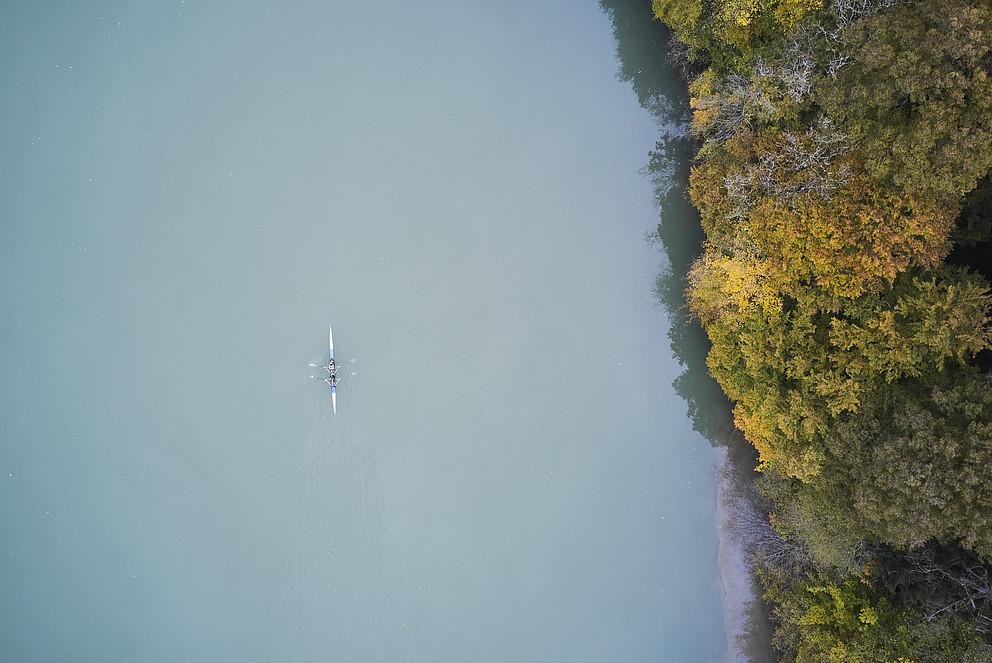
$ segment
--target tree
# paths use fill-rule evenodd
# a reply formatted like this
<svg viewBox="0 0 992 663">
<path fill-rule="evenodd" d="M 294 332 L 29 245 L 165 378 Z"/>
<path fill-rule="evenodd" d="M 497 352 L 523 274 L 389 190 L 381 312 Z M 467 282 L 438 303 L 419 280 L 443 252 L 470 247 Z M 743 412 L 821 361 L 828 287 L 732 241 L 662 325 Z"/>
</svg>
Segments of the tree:
<svg viewBox="0 0 992 663">
<path fill-rule="evenodd" d="M 773 641 L 783 655 L 781 660 L 799 663 L 906 663 L 938 661 L 954 661 L 958 663 L 987 663 L 992 652 L 971 623 L 953 616 L 930 620 L 918 611 L 902 604 L 899 597 L 878 586 L 867 572 L 856 574 L 837 580 L 826 574 L 815 575 L 806 581 L 790 583 L 770 568 L 761 572 L 766 598 L 775 605 L 773 610 L 778 622 Z"/>
<path fill-rule="evenodd" d="M 808 484 L 783 475 L 773 469 L 760 473 L 757 483 L 758 492 L 765 500 L 771 526 L 782 539 L 789 542 L 799 552 L 797 562 L 775 560 L 775 565 L 789 569 L 805 561 L 810 568 L 806 572 L 817 568 L 846 575 L 862 572 L 871 558 L 863 534 L 852 525 L 849 513 L 842 505 L 835 508 L 834 503 L 823 504 L 812 498 L 820 496 L 811 492 Z M 762 557 L 757 560 L 764 566 L 769 566 Z"/>
<path fill-rule="evenodd" d="M 703 72 L 690 86 L 693 132 L 706 138 L 711 146 L 729 140 L 743 130 L 794 118 L 798 109 L 777 81 L 768 77 L 750 76 L 732 72 L 721 75 L 711 68 Z"/>
<path fill-rule="evenodd" d="M 990 294 L 984 277 L 942 263 L 972 267 L 991 278 L 988 181 L 992 160 L 992 10 L 989 0 L 686 0 L 653 0 L 654 15 L 668 22 L 703 72 L 691 85 L 692 130 L 704 141 L 691 173 L 689 192 L 707 236 L 703 255 L 688 272 L 687 299 L 712 344 L 706 366 L 734 403 L 734 422 L 758 451 L 771 523 L 749 522 L 761 579 L 778 621 L 775 641 L 786 661 L 992 662 L 992 647 L 981 638 L 984 621 L 992 625 L 988 569 L 964 553 L 957 561 L 926 554 L 962 544 L 987 558 L 992 550 L 992 500 L 987 471 L 992 440 L 992 384 L 979 367 L 988 365 Z M 951 222 L 978 181 L 985 184 L 967 198 L 954 237 Z"/>
<path fill-rule="evenodd" d="M 829 296 L 855 298 L 869 292 L 881 292 L 890 287 L 900 273 L 911 267 L 934 268 L 946 254 L 949 247 L 947 239 L 953 224 L 953 215 L 933 200 L 879 187 L 863 175 L 857 174 L 827 198 L 818 192 L 802 192 L 790 201 L 770 196 L 763 197 L 755 204 L 743 230 L 770 264 L 770 276 L 787 293 L 791 283 L 814 284 Z"/>
<path fill-rule="evenodd" d="M 795 296 L 782 299 L 767 284 L 761 261 L 722 256 L 711 251 L 690 272 L 689 305 L 701 319 L 713 345 L 706 362 L 711 372 L 735 404 L 735 421 L 759 453 L 762 463 L 777 467 L 785 474 L 809 480 L 818 474 L 824 459 L 822 443 L 834 418 L 845 412 L 857 412 L 864 398 L 886 383 L 931 372 L 940 373 L 951 364 L 963 362 L 989 345 L 988 321 L 990 298 L 985 280 L 958 270 L 941 270 L 931 273 L 899 275 L 891 292 L 835 302 L 837 309 L 823 308 L 822 294 L 815 290 L 797 290 Z"/>
<path fill-rule="evenodd" d="M 829 297 L 855 298 L 869 292 L 881 292 L 891 286 L 898 274 L 912 267 L 935 268 L 948 252 L 954 213 L 931 197 L 907 194 L 874 182 L 858 165 L 857 153 L 847 151 L 847 141 L 825 118 L 803 132 L 766 129 L 756 134 L 743 130 L 726 142 L 719 153 L 693 170 L 689 193 L 700 210 L 702 223 L 712 245 L 761 258 L 768 283 L 786 296 L 797 287 L 817 287 Z"/>
<path fill-rule="evenodd" d="M 695 50 L 705 49 L 712 51 L 727 47 L 746 57 L 750 56 L 755 50 L 772 42 L 780 41 L 809 15 L 821 9 L 824 4 L 824 0 L 721 0 L 705 3 L 700 0 L 652 0 L 652 9 L 655 17 L 672 27 L 678 37 Z"/>
<path fill-rule="evenodd" d="M 954 204 L 992 167 L 992 89 L 988 61 L 992 53 L 992 10 L 986 0 L 949 0 L 937 3 L 926 0 L 916 0 L 855 21 L 840 30 L 846 64 L 834 78 L 823 76 L 816 97 L 830 117 L 857 141 L 863 150 L 867 172 L 914 194 L 927 192 Z"/>
<path fill-rule="evenodd" d="M 874 574 L 879 583 L 890 592 L 898 595 L 903 603 L 920 612 L 927 621 L 933 623 L 945 618 L 959 616 L 973 622 L 977 632 L 989 635 L 992 629 L 992 570 L 975 555 L 955 545 L 930 544 L 921 549 L 905 552 L 886 547 L 875 550 Z"/>
<path fill-rule="evenodd" d="M 673 31 L 678 39 L 689 47 L 691 55 L 697 55 L 700 50 L 708 47 L 711 40 L 707 26 L 700 21 L 703 13 L 703 0 L 652 0 L 652 11 L 656 19 L 660 20 L 668 25 Z"/>
<path fill-rule="evenodd" d="M 959 541 L 992 562 L 992 488 L 987 471 L 992 462 L 992 378 L 972 368 L 964 367 L 933 378 L 900 382 L 874 394 L 870 402 L 857 413 L 841 418 L 824 441 L 826 470 L 812 482 L 810 487 L 823 509 L 843 511 L 861 536 L 902 548 L 918 548 L 929 541 Z"/>
</svg>

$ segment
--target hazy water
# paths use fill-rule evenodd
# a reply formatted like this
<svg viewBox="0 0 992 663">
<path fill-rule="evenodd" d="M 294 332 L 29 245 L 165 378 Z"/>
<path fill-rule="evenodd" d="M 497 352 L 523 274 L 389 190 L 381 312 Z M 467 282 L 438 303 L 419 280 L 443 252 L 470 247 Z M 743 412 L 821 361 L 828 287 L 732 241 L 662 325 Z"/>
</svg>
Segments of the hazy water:
<svg viewBox="0 0 992 663">
<path fill-rule="evenodd" d="M 175 2 L 5 2 L 0 12 L 0 301 L 5 315 L 0 337 L 0 659 L 15 661 L 687 662 L 717 660 L 724 654 L 713 511 L 713 452 L 693 431 L 671 383 L 681 370 L 668 351 L 666 316 L 651 292 L 664 258 L 644 237 L 658 222 L 651 182 L 640 172 L 659 131 L 627 83 L 619 82 L 610 19 L 592 2 L 259 3 L 182 0 Z M 343 375 L 336 417 L 309 364 L 325 360 L 327 323 L 332 321 Z"/>
</svg>

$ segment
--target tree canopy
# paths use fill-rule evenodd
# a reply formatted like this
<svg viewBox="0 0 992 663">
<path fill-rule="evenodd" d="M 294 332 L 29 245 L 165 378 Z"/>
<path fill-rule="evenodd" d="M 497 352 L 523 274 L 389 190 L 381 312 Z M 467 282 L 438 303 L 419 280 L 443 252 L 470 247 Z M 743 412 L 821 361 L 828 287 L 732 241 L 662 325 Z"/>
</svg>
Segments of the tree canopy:
<svg viewBox="0 0 992 663">
<path fill-rule="evenodd" d="M 988 469 L 992 464 L 992 378 L 976 370 L 965 368 L 939 376 L 940 380 L 906 381 L 879 392 L 870 406 L 838 422 L 824 444 L 831 471 L 818 478 L 813 486 L 843 505 L 862 536 L 903 548 L 918 548 L 932 540 L 959 543 L 992 560 L 992 482 L 988 482 Z"/>
<path fill-rule="evenodd" d="M 758 451 L 773 553 L 757 555 L 764 588 L 777 616 L 776 643 L 786 661 L 992 661 L 992 480 L 992 379 L 990 373 L 992 197 L 992 5 L 988 0 L 711 0 L 652 0 L 654 15 L 669 24 L 697 68 L 689 87 L 692 129 L 699 143 L 687 193 L 699 211 L 706 242 L 688 274 L 687 302 L 712 342 L 706 366 L 733 403 L 735 424 Z"/>
<path fill-rule="evenodd" d="M 863 147 L 865 167 L 874 175 L 906 191 L 934 194 L 945 201 L 954 201 L 971 190 L 992 165 L 992 9 L 987 2 L 972 0 L 948 0 L 940 2 L 917 0 L 856 21 L 842 31 L 847 63 L 834 78 L 825 75 L 815 97 L 828 114 Z"/>
</svg>

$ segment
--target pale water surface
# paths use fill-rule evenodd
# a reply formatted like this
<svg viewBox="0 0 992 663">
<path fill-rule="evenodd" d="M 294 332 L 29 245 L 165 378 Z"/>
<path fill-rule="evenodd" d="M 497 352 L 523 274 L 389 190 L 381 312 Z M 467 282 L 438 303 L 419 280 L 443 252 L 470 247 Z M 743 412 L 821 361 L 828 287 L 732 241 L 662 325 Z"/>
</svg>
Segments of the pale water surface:
<svg viewBox="0 0 992 663">
<path fill-rule="evenodd" d="M 659 219 L 651 183 L 642 171 L 659 129 L 618 71 L 611 21 L 595 2 L 81 2 L 5 1 L 0 11 L 0 306 L 0 645 L 4 661 L 685 662 L 721 660 L 725 654 L 714 521 L 714 453 L 692 429 L 672 382 L 681 369 L 668 350 L 666 315 L 651 292 L 665 258 L 645 238 Z M 343 374 L 336 417 L 309 364 L 325 360 L 327 322 L 333 322 Z"/>
</svg>

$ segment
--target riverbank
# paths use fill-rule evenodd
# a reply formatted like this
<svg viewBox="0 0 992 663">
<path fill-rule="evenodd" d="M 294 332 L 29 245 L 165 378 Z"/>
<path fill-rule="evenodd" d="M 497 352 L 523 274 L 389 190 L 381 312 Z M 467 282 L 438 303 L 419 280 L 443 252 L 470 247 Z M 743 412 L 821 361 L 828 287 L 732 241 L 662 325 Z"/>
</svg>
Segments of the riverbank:
<svg viewBox="0 0 992 663">
<path fill-rule="evenodd" d="M 749 512 L 721 513 L 718 525 L 727 533 L 737 520 L 743 551 L 728 546 L 723 555 L 727 603 L 746 600 L 747 589 L 738 582 L 742 556 L 751 551 L 761 572 L 762 596 L 774 605 L 777 654 L 783 660 L 992 660 L 992 531 L 987 526 L 992 487 L 983 470 L 992 460 L 992 396 L 988 393 L 992 316 L 992 268 L 982 256 L 992 245 L 987 203 L 992 197 L 992 93 L 987 64 L 992 52 L 992 10 L 985 1 L 959 0 L 938 7 L 923 0 L 719 3 L 653 1 L 653 11 L 677 36 L 678 59 L 691 74 L 691 134 L 700 142 L 687 190 L 706 234 L 703 253 L 685 272 L 689 307 L 710 339 L 706 368 L 734 404 L 734 421 L 760 458 L 760 502 L 776 515 L 771 523 Z M 725 508 L 743 503 L 731 484 L 719 488 Z M 741 615 L 730 612 L 727 625 L 738 628 Z"/>
<path fill-rule="evenodd" d="M 671 351 L 681 364 L 682 373 L 675 382 L 676 391 L 683 399 L 694 429 L 713 447 L 718 459 L 715 477 L 716 509 L 713 522 L 719 538 L 719 565 L 723 620 L 726 626 L 728 660 L 761 663 L 775 660 L 771 653 L 768 609 L 760 597 L 751 560 L 752 543 L 740 525 L 742 513 L 751 515 L 747 522 L 763 519 L 756 505 L 754 484 L 756 457 L 753 447 L 745 442 L 733 426 L 730 403 L 709 374 L 705 362 L 710 343 L 698 323 L 689 315 L 684 294 L 691 265 L 701 255 L 704 239 L 698 213 L 686 196 L 690 166 L 699 147 L 688 135 L 688 80 L 667 58 L 673 37 L 666 26 L 652 17 L 649 3 L 642 0 L 602 0 L 600 4 L 611 18 L 617 49 L 618 77 L 629 82 L 641 105 L 655 117 L 660 132 L 645 170 L 654 183 L 660 221 L 655 239 L 666 258 L 668 268 L 658 276 L 655 289 L 658 303 L 667 310 L 672 322 L 668 333 Z"/>
<path fill-rule="evenodd" d="M 747 524 L 761 521 L 766 517 L 757 506 L 753 491 L 753 466 L 747 458 L 735 457 L 730 447 L 716 447 L 718 462 L 715 479 L 716 499 L 715 525 L 719 536 L 719 557 L 725 625 L 727 636 L 728 663 L 771 663 L 775 660 L 771 648 L 771 626 L 768 606 L 762 601 L 752 555 L 757 542 Z"/>
</svg>

